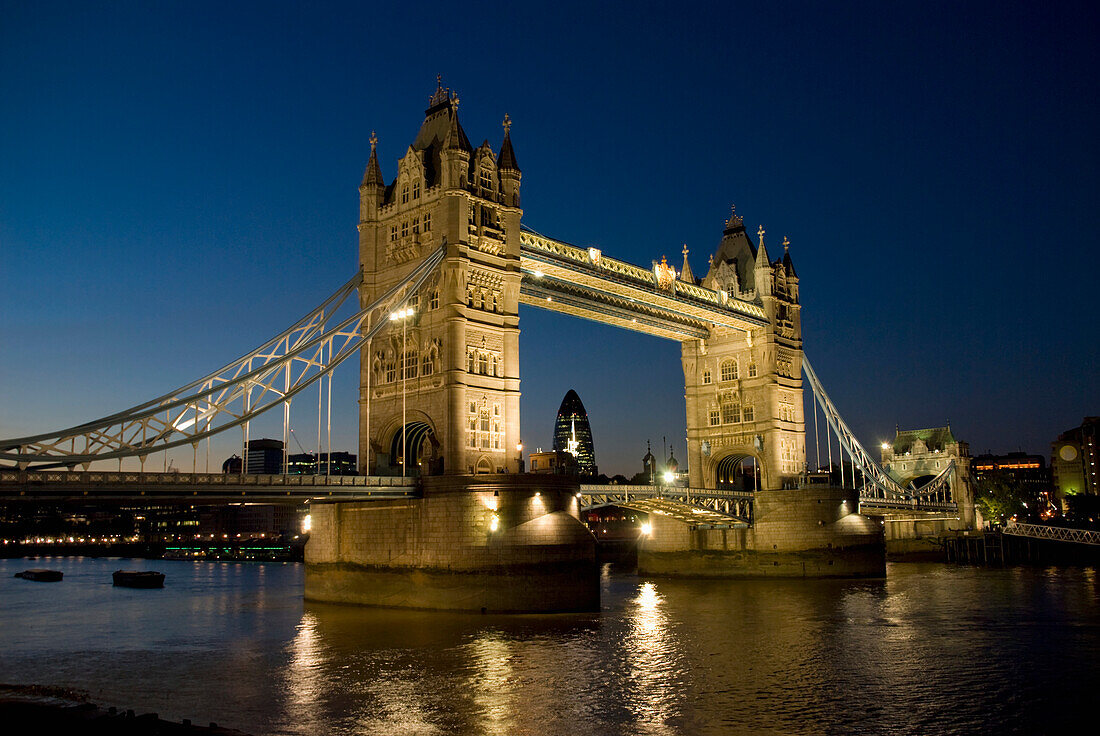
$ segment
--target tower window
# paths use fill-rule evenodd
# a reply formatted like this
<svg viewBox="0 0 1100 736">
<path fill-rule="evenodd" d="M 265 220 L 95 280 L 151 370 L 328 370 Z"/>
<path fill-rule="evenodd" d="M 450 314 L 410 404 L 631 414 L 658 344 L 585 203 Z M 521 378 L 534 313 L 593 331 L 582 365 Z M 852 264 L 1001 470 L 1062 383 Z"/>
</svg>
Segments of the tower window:
<svg viewBox="0 0 1100 736">
<path fill-rule="evenodd" d="M 743 410 L 743 420 L 746 422 L 750 422 L 754 421 L 754 407 L 750 405 L 746 405 Z"/>
<path fill-rule="evenodd" d="M 401 200 L 403 204 L 408 203 L 409 199 L 409 188 L 407 184 L 402 187 Z"/>
<path fill-rule="evenodd" d="M 391 242 L 397 240 L 398 232 L 397 225 L 392 225 L 390 229 L 390 238 Z"/>
<path fill-rule="evenodd" d="M 403 238 L 408 235 L 409 225 L 408 221 L 404 221 L 401 225 L 401 235 Z"/>
<path fill-rule="evenodd" d="M 421 375 L 426 376 L 432 375 L 434 371 L 434 365 L 430 353 L 426 353 L 422 356 L 421 365 Z"/>
<path fill-rule="evenodd" d="M 740 422 L 740 407 L 735 404 L 724 404 L 721 408 L 721 416 L 723 424 L 732 424 Z"/>
<path fill-rule="evenodd" d="M 722 362 L 720 369 L 720 381 L 731 381 L 738 378 L 738 370 L 736 361 L 730 360 Z"/>
<path fill-rule="evenodd" d="M 749 364 L 748 371 L 748 375 L 751 379 L 757 376 L 757 365 L 753 362 Z"/>
<path fill-rule="evenodd" d="M 431 231 L 431 213 L 424 213 L 423 220 L 423 230 L 425 233 Z"/>
<path fill-rule="evenodd" d="M 709 411 L 709 426 L 718 426 L 720 423 L 720 413 L 718 409 L 713 409 Z"/>
<path fill-rule="evenodd" d="M 711 370 L 705 368 L 702 373 L 702 384 L 711 384 L 712 380 Z"/>
<path fill-rule="evenodd" d="M 414 217 L 412 224 L 412 232 L 417 235 L 420 231 L 420 217 Z"/>
<path fill-rule="evenodd" d="M 480 174 L 480 183 L 481 187 L 488 190 L 492 190 L 492 173 L 486 168 L 482 168 Z"/>
<path fill-rule="evenodd" d="M 437 309 L 439 306 L 439 293 L 437 289 L 436 290 L 432 290 L 429 303 L 431 309 Z"/>
<path fill-rule="evenodd" d="M 413 183 L 412 192 L 412 198 L 417 200 L 420 196 L 420 184 L 418 181 Z"/>
</svg>

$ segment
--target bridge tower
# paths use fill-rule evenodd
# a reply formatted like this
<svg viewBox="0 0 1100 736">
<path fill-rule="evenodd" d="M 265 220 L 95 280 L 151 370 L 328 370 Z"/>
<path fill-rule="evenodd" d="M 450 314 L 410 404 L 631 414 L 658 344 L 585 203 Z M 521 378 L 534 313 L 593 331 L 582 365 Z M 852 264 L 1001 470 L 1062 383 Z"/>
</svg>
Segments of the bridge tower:
<svg viewBox="0 0 1100 736">
<path fill-rule="evenodd" d="M 497 155 L 487 140 L 474 149 L 458 119 L 459 97 L 439 84 L 431 97 L 420 130 L 399 161 L 396 178 L 386 183 L 378 163 L 377 141 L 372 133 L 371 154 L 360 189 L 359 256 L 363 277 L 359 300 L 364 307 L 398 283 L 427 255 L 445 244 L 446 256 L 436 274 L 409 303 L 413 315 L 392 320 L 393 325 L 361 349 L 359 463 L 364 474 L 389 475 L 415 475 L 518 473 L 519 412 L 518 313 L 520 275 L 520 173 L 510 138 L 510 121 L 505 115 L 503 142 Z M 390 319 L 391 315 L 377 314 L 370 320 Z"/>
<path fill-rule="evenodd" d="M 738 484 L 737 469 L 745 458 L 753 458 L 759 471 L 755 482 L 761 491 L 794 486 L 805 467 L 805 427 L 802 396 L 802 347 L 798 280 L 785 238 L 783 257 L 772 263 L 765 246 L 763 226 L 758 230 L 759 246 L 753 244 L 746 232 L 742 217 L 734 211 L 726 222 L 724 234 L 702 285 L 728 296 L 755 302 L 764 308 L 769 324 L 747 332 L 715 326 L 709 338 L 683 341 L 682 350 L 686 404 L 690 482 L 693 487 L 716 488 Z"/>
</svg>

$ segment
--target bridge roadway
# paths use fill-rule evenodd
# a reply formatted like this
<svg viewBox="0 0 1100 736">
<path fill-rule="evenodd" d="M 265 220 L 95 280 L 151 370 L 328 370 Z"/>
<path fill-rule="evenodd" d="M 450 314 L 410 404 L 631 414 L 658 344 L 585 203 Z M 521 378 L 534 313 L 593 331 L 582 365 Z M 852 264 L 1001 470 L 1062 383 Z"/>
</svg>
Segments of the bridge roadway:
<svg viewBox="0 0 1100 736">
<path fill-rule="evenodd" d="M 0 501 L 95 501 L 212 504 L 249 502 L 270 504 L 279 503 L 297 504 L 306 501 L 355 501 L 410 498 L 421 495 L 415 479 L 396 477 L 300 475 L 247 475 L 214 473 L 34 470 L 0 469 Z"/>
<path fill-rule="evenodd" d="M 283 503 L 296 504 L 308 501 L 365 501 L 420 497 L 421 490 L 416 479 L 386 476 L 342 476 L 111 471 L 20 470 L 0 468 L 0 501 L 68 502 L 91 501 L 209 504 L 236 503 Z M 667 516 L 698 528 L 739 528 L 752 525 L 754 493 L 743 491 L 639 485 L 580 485 L 583 511 L 612 505 Z M 860 498 L 860 512 L 866 515 L 941 518 L 957 516 L 956 504 Z"/>
</svg>

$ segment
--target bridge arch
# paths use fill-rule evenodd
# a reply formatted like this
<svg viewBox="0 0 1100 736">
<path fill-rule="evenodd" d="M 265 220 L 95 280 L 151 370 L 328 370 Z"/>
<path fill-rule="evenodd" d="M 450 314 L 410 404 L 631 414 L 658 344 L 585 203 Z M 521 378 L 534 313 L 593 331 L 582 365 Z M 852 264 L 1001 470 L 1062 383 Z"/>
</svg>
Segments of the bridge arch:
<svg viewBox="0 0 1100 736">
<path fill-rule="evenodd" d="M 390 472 L 400 474 L 403 465 L 407 476 L 435 475 L 443 473 L 443 464 L 439 452 L 440 444 L 430 420 L 422 416 L 415 416 L 407 419 L 403 430 L 399 422 L 387 432 L 390 436 L 388 462 Z"/>
<path fill-rule="evenodd" d="M 764 472 L 761 458 L 754 452 L 745 449 L 726 452 L 711 458 L 706 469 L 707 481 L 706 486 L 718 489 L 752 492 L 767 487 L 764 483 Z"/>
</svg>

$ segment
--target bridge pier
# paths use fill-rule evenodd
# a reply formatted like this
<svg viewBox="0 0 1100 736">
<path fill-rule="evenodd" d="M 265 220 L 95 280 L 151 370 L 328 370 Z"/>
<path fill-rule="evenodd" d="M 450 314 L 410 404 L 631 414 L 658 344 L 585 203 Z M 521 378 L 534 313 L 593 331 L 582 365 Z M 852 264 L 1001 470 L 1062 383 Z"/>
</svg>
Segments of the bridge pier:
<svg viewBox="0 0 1100 736">
<path fill-rule="evenodd" d="M 594 611 L 599 609 L 599 583 L 594 540 L 578 517 L 577 484 L 564 476 L 495 475 L 430 477 L 423 479 L 423 498 L 314 505 L 311 510 L 313 531 L 306 549 L 306 600 L 404 608 L 493 612 L 541 612 Z"/>
<path fill-rule="evenodd" d="M 706 529 L 694 527 L 666 516 L 650 515 L 651 534 L 643 540 L 639 550 L 638 567 L 640 574 L 698 577 L 740 578 L 785 577 L 885 577 L 885 549 L 881 524 L 858 513 L 858 497 L 853 489 L 812 486 L 805 488 L 757 492 L 754 503 L 754 523 L 752 527 L 737 529 Z"/>
</svg>

